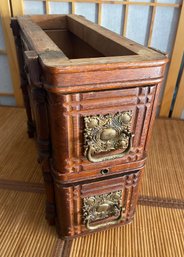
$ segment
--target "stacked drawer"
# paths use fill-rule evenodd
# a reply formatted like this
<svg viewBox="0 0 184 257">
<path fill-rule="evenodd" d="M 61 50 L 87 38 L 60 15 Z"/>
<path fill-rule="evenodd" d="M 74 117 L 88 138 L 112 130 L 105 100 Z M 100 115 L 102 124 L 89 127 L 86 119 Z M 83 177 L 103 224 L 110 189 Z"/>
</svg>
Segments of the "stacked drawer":
<svg viewBox="0 0 184 257">
<path fill-rule="evenodd" d="M 147 86 L 143 87 L 137 87 L 112 91 L 81 93 L 66 95 L 48 93 L 48 110 L 51 135 L 52 149 L 52 158 L 50 161 L 50 166 L 54 180 L 58 225 L 59 231 L 62 237 L 71 237 L 107 228 L 121 224 L 126 224 L 132 220 L 135 209 L 138 196 L 138 190 L 145 161 L 146 155 L 145 151 L 156 89 L 156 86 Z"/>
<path fill-rule="evenodd" d="M 35 137 L 37 143 L 39 156 L 38 160 L 41 164 L 46 188 L 46 217 L 50 224 L 56 223 L 59 235 L 63 238 L 69 238 L 128 223 L 132 220 L 135 211 L 140 183 L 145 162 L 148 144 L 154 120 L 159 93 L 164 74 L 167 58 L 162 54 L 121 37 L 82 18 L 74 15 L 45 15 L 41 16 L 21 17 L 11 20 L 18 54 L 21 79 L 21 84 L 28 120 L 28 133 L 30 137 Z"/>
</svg>

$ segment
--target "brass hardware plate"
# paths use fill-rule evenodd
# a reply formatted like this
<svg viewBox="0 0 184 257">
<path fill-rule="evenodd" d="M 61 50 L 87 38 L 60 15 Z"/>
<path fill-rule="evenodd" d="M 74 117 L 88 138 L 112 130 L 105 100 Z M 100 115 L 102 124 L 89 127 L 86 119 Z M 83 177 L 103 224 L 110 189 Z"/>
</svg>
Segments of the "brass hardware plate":
<svg viewBox="0 0 184 257">
<path fill-rule="evenodd" d="M 117 191 L 104 194 L 93 196 L 87 197 L 83 199 L 83 219 L 88 229 L 95 229 L 109 225 L 115 224 L 119 223 L 122 219 L 123 218 L 122 213 L 122 191 Z M 96 225 L 91 225 L 90 223 L 95 221 L 102 220 L 103 220 L 110 217 L 114 217 L 114 219 L 115 220 Z"/>
<path fill-rule="evenodd" d="M 132 143 L 132 135 L 130 131 L 132 118 L 132 111 L 126 111 L 122 112 L 119 112 L 113 115 L 113 114 L 100 115 L 88 116 L 84 117 L 85 128 L 84 131 L 84 150 L 85 148 L 84 154 L 87 159 L 92 162 L 98 162 L 103 161 L 110 160 L 122 157 L 130 151 Z M 121 150 L 121 153 L 108 155 L 104 155 L 105 152 L 110 152 L 114 150 Z M 103 156 L 98 156 L 99 153 L 103 153 Z"/>
</svg>

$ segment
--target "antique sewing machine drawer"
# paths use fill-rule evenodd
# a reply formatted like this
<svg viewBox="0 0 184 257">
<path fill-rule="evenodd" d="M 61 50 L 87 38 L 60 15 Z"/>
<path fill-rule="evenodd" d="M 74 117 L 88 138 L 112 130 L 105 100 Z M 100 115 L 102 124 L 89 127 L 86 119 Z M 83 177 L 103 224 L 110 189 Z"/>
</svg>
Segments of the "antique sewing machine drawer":
<svg viewBox="0 0 184 257">
<path fill-rule="evenodd" d="M 141 174 L 145 163 L 147 148 L 153 125 L 160 88 L 164 77 L 165 66 L 168 60 L 165 55 L 152 49 L 147 48 L 114 33 L 77 15 L 39 15 L 18 17 L 13 19 L 11 24 L 15 39 L 20 71 L 22 89 L 28 120 L 28 133 L 30 137 L 35 137 L 37 144 L 39 161 L 42 167 L 47 196 L 46 209 L 46 217 L 50 224 L 54 223 L 57 215 L 59 234 L 63 237 L 72 237 L 130 222 L 133 217 L 137 200 Z"/>
<path fill-rule="evenodd" d="M 142 170 L 137 172 L 106 179 L 101 179 L 97 181 L 90 181 L 79 184 L 75 184 L 70 186 L 64 186 L 61 184 L 55 184 L 55 189 L 57 212 L 57 218 L 59 231 L 59 235 L 66 238 L 97 231 L 109 228 L 118 225 L 123 225 L 129 223 L 132 219 L 135 212 L 135 208 L 138 197 L 138 188 L 140 184 L 141 174 Z"/>
<path fill-rule="evenodd" d="M 156 85 L 151 86 L 136 87 L 125 89 L 101 91 L 97 93 L 95 92 L 82 93 L 67 95 L 49 95 L 49 113 L 50 119 L 53 154 L 51 166 L 53 170 L 59 171 L 59 179 L 65 181 L 70 181 L 86 179 L 87 177 L 102 176 L 108 173 L 108 175 L 124 170 L 125 171 L 138 169 L 144 165 L 146 155 L 145 153 L 146 141 L 149 133 L 150 123 L 156 90 Z"/>
</svg>

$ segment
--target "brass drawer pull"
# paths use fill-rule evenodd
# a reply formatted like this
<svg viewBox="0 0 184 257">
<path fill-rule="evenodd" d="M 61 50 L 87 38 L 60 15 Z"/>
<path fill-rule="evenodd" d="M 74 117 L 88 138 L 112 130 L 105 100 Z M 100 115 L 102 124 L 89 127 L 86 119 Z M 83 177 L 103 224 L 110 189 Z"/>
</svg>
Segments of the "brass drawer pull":
<svg viewBox="0 0 184 257">
<path fill-rule="evenodd" d="M 89 230 L 93 230 L 111 225 L 114 225 L 119 223 L 126 218 L 124 213 L 125 209 L 122 205 L 122 190 L 112 192 L 93 196 L 85 197 L 83 201 L 83 213 L 84 223 Z M 92 222 L 103 222 L 101 223 L 95 224 Z M 110 218 L 112 218 L 110 221 L 106 220 Z"/>
<path fill-rule="evenodd" d="M 90 218 L 90 214 L 87 218 L 86 216 L 86 219 L 87 220 L 86 225 L 87 229 L 92 230 L 94 230 L 108 226 L 113 225 L 119 224 L 121 221 L 125 220 L 125 214 L 123 214 L 123 208 L 121 207 L 120 206 L 119 211 L 120 213 L 118 217 L 114 220 L 105 222 L 105 223 L 95 225 L 93 224 L 94 225 L 90 224 L 91 216 Z M 116 208 L 118 208 L 117 205 Z"/>
<path fill-rule="evenodd" d="M 128 154 L 131 149 L 132 145 L 132 137 L 133 137 L 131 133 L 130 134 L 123 132 L 126 136 L 126 137 L 123 141 L 126 146 L 127 144 L 127 147 L 125 151 L 123 147 L 123 152 L 122 152 L 118 154 L 114 154 L 105 156 L 97 157 L 96 156 L 91 153 L 93 153 L 95 149 L 94 150 L 93 146 L 89 145 L 89 148 L 87 152 L 87 159 L 91 162 L 95 162 L 93 163 L 99 162 L 111 160 L 119 158 L 121 158 L 127 154 Z M 119 149 L 121 149 L 120 147 Z M 116 150 L 118 150 L 117 148 Z"/>
<path fill-rule="evenodd" d="M 100 115 L 90 116 L 86 116 L 84 119 L 85 124 L 84 137 L 85 145 L 84 143 L 85 152 L 84 154 L 89 161 L 94 163 L 121 158 L 125 155 L 128 154 L 131 149 L 132 145 L 132 141 L 133 135 L 131 131 L 132 111 L 123 111 L 125 112 L 120 112 L 113 114 Z M 122 151 L 117 153 L 117 150 Z M 113 152 L 116 151 L 116 153 Z"/>
</svg>

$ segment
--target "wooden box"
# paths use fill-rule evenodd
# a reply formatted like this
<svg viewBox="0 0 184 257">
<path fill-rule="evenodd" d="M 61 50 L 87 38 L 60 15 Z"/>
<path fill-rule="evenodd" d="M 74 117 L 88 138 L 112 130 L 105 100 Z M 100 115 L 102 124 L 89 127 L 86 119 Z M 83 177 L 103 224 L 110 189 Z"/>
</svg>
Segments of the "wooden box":
<svg viewBox="0 0 184 257">
<path fill-rule="evenodd" d="M 38 145 L 39 161 L 42 165 L 47 197 L 46 210 L 46 217 L 50 223 L 56 222 L 59 234 L 65 239 L 122 224 L 126 224 L 132 220 L 135 210 L 142 171 L 144 167 L 148 144 L 154 120 L 159 93 L 167 60 L 166 56 L 159 52 L 142 46 L 105 29 L 76 15 L 44 15 L 42 16 L 26 16 L 13 19 L 11 24 L 16 42 L 21 78 L 21 83 L 28 119 L 28 133 L 30 137 L 35 136 Z"/>
</svg>

